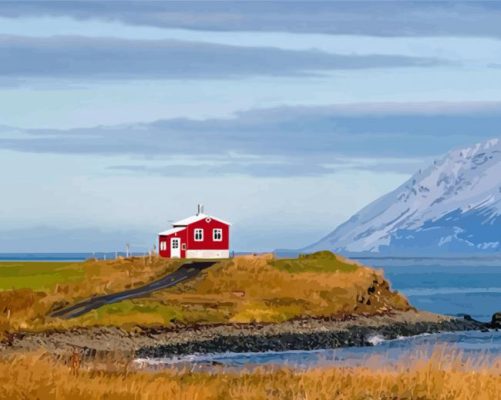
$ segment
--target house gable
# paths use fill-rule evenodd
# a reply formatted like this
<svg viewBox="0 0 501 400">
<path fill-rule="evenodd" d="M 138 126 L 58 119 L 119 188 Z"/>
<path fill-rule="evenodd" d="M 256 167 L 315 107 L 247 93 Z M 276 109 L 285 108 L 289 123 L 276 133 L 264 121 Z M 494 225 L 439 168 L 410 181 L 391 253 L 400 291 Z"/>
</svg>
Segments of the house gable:
<svg viewBox="0 0 501 400">
<path fill-rule="evenodd" d="M 208 217 L 194 222 L 187 226 L 186 231 L 187 248 L 191 250 L 201 250 L 205 249 L 212 250 L 229 249 L 229 226 L 217 219 Z M 217 240 L 214 240 L 214 230 L 217 229 L 221 231 L 221 239 Z M 200 239 L 196 240 L 195 233 L 197 229 L 203 232 L 201 241 Z"/>
</svg>

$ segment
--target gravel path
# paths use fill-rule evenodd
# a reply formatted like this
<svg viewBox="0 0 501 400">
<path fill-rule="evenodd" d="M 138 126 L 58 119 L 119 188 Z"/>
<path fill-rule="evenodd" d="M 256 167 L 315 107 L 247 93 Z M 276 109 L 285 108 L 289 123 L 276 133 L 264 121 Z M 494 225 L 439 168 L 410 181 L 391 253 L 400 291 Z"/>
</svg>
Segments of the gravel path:
<svg viewBox="0 0 501 400">
<path fill-rule="evenodd" d="M 94 297 L 65 308 L 53 312 L 50 316 L 66 319 L 77 317 L 82 315 L 92 310 L 107 304 L 111 304 L 117 302 L 127 299 L 142 297 L 152 292 L 174 286 L 179 283 L 197 276 L 201 271 L 215 264 L 215 262 L 190 262 L 183 265 L 176 271 L 146 285 L 136 288 L 112 294 Z"/>
</svg>

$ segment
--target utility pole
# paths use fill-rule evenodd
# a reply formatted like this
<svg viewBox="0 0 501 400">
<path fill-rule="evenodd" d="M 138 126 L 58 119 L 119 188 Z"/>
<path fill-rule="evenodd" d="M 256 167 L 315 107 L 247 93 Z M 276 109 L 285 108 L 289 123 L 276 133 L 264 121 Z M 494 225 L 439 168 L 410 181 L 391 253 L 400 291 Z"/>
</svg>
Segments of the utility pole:
<svg viewBox="0 0 501 400">
<path fill-rule="evenodd" d="M 129 258 L 130 245 L 128 242 L 126 245 L 126 258 Z"/>
</svg>

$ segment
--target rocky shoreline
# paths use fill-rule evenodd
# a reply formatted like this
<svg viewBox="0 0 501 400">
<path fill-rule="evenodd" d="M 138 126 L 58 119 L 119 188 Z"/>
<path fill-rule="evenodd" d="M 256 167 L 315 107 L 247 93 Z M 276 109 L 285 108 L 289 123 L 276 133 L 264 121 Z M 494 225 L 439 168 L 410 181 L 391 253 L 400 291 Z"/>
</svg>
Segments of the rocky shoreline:
<svg viewBox="0 0 501 400">
<path fill-rule="evenodd" d="M 199 353 L 250 352 L 300 350 L 312 350 L 353 346 L 371 346 L 371 338 L 377 336 L 383 339 L 392 339 L 429 333 L 475 330 L 485 330 L 499 327 L 494 316 L 491 324 L 482 323 L 467 317 L 455 318 L 424 312 L 411 311 L 402 312 L 390 312 L 380 315 L 337 318 L 298 319 L 277 324 L 268 324 L 260 323 L 180 326 L 172 327 L 136 327 L 129 331 L 113 327 L 80 328 L 61 331 L 50 331 L 35 333 L 24 332 L 12 334 L 0 343 L 0 349 L 3 354 L 42 350 L 57 354 L 65 354 L 78 350 L 82 355 L 93 357 L 100 355 L 119 354 L 137 358 L 171 357 Z"/>
<path fill-rule="evenodd" d="M 432 333 L 477 330 L 487 330 L 490 326 L 468 318 L 445 318 L 441 320 L 422 320 L 414 322 L 405 321 L 388 324 L 382 324 L 376 320 L 374 324 L 357 324 L 355 319 L 354 324 L 349 324 L 342 329 L 329 323 L 324 326 L 325 330 L 297 331 L 287 331 L 275 333 L 255 334 L 257 333 L 222 335 L 213 337 L 208 339 L 194 340 L 182 343 L 171 343 L 140 348 L 136 353 L 139 358 L 154 358 L 179 356 L 192 354 L 233 352 L 237 353 L 275 351 L 314 350 L 345 347 L 352 347 L 373 346 L 372 338 L 376 336 L 386 340 L 412 336 L 428 333 Z"/>
</svg>

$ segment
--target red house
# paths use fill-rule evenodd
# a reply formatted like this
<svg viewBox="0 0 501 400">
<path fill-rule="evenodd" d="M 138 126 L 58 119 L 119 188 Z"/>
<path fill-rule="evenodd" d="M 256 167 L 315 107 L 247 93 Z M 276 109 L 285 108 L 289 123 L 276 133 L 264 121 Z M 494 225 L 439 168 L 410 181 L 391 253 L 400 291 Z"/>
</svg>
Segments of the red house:
<svg viewBox="0 0 501 400">
<path fill-rule="evenodd" d="M 159 233 L 159 255 L 168 258 L 229 258 L 229 233 L 230 223 L 203 213 L 203 206 L 199 205 L 197 214 L 195 215 L 173 223 L 173 228 Z"/>
</svg>

